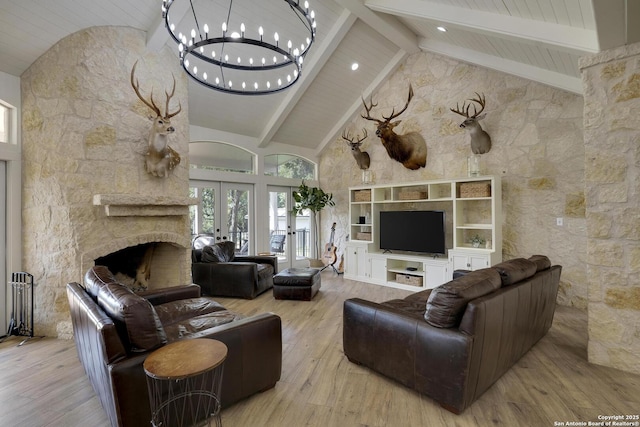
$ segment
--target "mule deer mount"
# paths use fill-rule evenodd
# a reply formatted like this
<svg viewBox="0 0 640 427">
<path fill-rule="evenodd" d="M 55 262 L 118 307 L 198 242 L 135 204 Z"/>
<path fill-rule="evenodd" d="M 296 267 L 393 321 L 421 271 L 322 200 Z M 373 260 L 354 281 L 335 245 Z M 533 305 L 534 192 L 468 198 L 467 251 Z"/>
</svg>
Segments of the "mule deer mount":
<svg viewBox="0 0 640 427">
<path fill-rule="evenodd" d="M 470 143 L 473 154 L 483 154 L 489 152 L 491 148 L 491 136 L 485 131 L 484 131 L 478 121 L 483 119 L 486 115 L 486 113 L 482 113 L 486 104 L 484 94 L 482 96 L 476 92 L 476 97 L 463 102 L 462 109 L 457 102 L 456 109 L 450 108 L 451 111 L 466 118 L 459 126 L 468 130 L 472 141 Z M 473 104 L 473 115 L 470 115 L 470 108 Z M 477 104 L 481 107 L 478 112 L 475 104 Z M 468 105 L 465 102 L 470 101 Z"/>
<path fill-rule="evenodd" d="M 165 89 L 166 100 L 164 116 L 156 104 L 153 98 L 153 87 L 148 101 L 141 95 L 138 79 L 134 77 L 137 61 L 131 69 L 131 84 L 138 98 L 155 113 L 155 118 L 151 116 L 153 123 L 149 133 L 148 144 L 148 149 L 145 156 L 145 170 L 153 176 L 168 178 L 169 171 L 173 170 L 181 161 L 180 155 L 168 145 L 168 136 L 176 130 L 171 124 L 171 118 L 181 112 L 181 103 L 175 112 L 169 112 L 170 99 L 174 96 L 176 83 L 173 75 L 173 86 L 170 94 Z"/>
<path fill-rule="evenodd" d="M 351 152 L 358 165 L 361 170 L 367 170 L 370 165 L 370 158 L 369 154 L 365 151 L 361 151 L 360 147 L 368 135 L 366 129 L 363 129 L 363 136 L 361 139 L 359 134 L 355 137 L 358 141 L 353 141 L 354 138 L 346 131 L 343 132 L 342 137 L 347 143 L 351 149 Z"/>
<path fill-rule="evenodd" d="M 401 135 L 395 133 L 394 128 L 402 122 L 400 120 L 393 122 L 390 121 L 401 115 L 407 108 L 413 96 L 413 90 L 410 84 L 408 98 L 406 104 L 397 114 L 393 108 L 391 115 L 387 117 L 382 116 L 383 120 L 371 117 L 371 110 L 378 105 L 371 99 L 369 105 L 362 99 L 366 111 L 366 115 L 360 115 L 364 119 L 377 122 L 377 127 L 376 134 L 381 140 L 382 144 L 391 158 L 401 163 L 408 169 L 415 170 L 426 166 L 427 152 L 427 147 L 424 138 L 417 132 L 411 132 Z"/>
</svg>

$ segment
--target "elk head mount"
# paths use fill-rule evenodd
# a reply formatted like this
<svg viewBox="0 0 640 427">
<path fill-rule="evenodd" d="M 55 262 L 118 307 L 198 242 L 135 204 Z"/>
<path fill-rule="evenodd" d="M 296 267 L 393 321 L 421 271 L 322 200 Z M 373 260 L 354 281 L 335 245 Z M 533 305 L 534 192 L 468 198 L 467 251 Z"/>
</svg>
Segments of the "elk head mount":
<svg viewBox="0 0 640 427">
<path fill-rule="evenodd" d="M 458 126 L 468 129 L 471 137 L 471 149 L 474 154 L 483 154 L 489 152 L 491 148 L 491 136 L 485 131 L 484 131 L 478 121 L 483 119 L 486 115 L 486 113 L 482 114 L 486 104 L 484 94 L 482 96 L 476 92 L 476 98 L 469 99 L 463 102 L 462 109 L 457 102 L 456 109 L 450 108 L 451 111 L 467 118 Z M 476 103 L 481 107 L 479 111 L 477 111 L 476 105 L 471 103 Z M 473 115 L 470 115 L 470 108 L 473 104 Z M 470 101 L 468 105 L 465 102 Z"/>
<path fill-rule="evenodd" d="M 363 136 L 361 139 L 359 134 L 354 137 L 358 140 L 355 143 L 353 140 L 354 138 L 346 131 L 343 132 L 342 137 L 347 143 L 351 149 L 352 154 L 358 165 L 361 170 L 367 170 L 370 165 L 370 158 L 369 154 L 365 151 L 361 151 L 360 147 L 368 135 L 366 129 L 363 129 Z"/>
<path fill-rule="evenodd" d="M 134 76 L 137 64 L 137 60 L 131 71 L 131 84 L 138 98 L 155 113 L 155 118 L 151 117 L 153 121 L 148 140 L 148 149 L 146 153 L 145 166 L 145 170 L 153 176 L 162 177 L 166 178 L 171 170 L 175 168 L 180 162 L 180 157 L 178 153 L 168 145 L 167 139 L 169 134 L 173 133 L 175 129 L 171 124 L 171 118 L 181 112 L 181 103 L 175 112 L 169 112 L 169 103 L 175 92 L 175 77 L 173 77 L 173 86 L 170 94 L 165 89 L 166 100 L 164 116 L 156 104 L 153 98 L 153 88 L 148 101 L 140 92 L 139 82 Z"/>
<path fill-rule="evenodd" d="M 396 134 L 393 129 L 402 122 L 400 120 L 393 122 L 390 121 L 401 115 L 407 108 L 413 96 L 413 90 L 410 84 L 408 98 L 404 108 L 397 113 L 393 110 L 389 117 L 382 116 L 383 120 L 378 119 L 371 117 L 370 113 L 373 108 L 377 106 L 371 98 L 368 106 L 363 98 L 363 103 L 367 114 L 360 116 L 367 120 L 375 121 L 377 125 L 376 135 L 381 139 L 382 144 L 391 158 L 401 163 L 408 169 L 415 170 L 426 166 L 427 148 L 424 138 L 417 132 L 411 132 L 401 135 Z"/>
</svg>

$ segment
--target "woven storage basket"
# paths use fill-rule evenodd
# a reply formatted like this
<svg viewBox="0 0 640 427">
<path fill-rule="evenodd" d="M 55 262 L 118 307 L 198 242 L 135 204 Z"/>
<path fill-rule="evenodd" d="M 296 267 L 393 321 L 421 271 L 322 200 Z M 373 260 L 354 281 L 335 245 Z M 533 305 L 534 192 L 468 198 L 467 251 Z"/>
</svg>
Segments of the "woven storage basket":
<svg viewBox="0 0 640 427">
<path fill-rule="evenodd" d="M 396 282 L 403 284 L 415 286 L 422 286 L 422 284 L 423 278 L 419 276 L 415 276 L 398 273 L 396 273 Z"/>
<path fill-rule="evenodd" d="M 491 184 L 484 182 L 474 182 L 472 183 L 464 183 L 460 184 L 460 198 L 491 197 Z"/>
<path fill-rule="evenodd" d="M 372 234 L 369 232 L 357 232 L 356 235 L 356 239 L 359 240 L 367 241 L 371 241 Z"/>
<path fill-rule="evenodd" d="M 371 201 L 371 190 L 359 190 L 354 192 L 354 196 L 355 202 L 366 202 Z"/>
<path fill-rule="evenodd" d="M 401 200 L 415 200 L 426 199 L 427 197 L 427 192 L 425 191 L 400 191 L 398 194 L 398 199 Z"/>
</svg>

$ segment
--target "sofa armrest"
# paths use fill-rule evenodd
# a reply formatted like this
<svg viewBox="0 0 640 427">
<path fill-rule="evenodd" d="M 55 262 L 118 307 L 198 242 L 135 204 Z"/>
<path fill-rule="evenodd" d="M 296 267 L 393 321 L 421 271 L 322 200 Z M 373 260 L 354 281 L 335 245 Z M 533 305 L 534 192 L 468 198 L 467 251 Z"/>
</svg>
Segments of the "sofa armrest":
<svg viewBox="0 0 640 427">
<path fill-rule="evenodd" d="M 109 366 L 110 377 L 115 409 L 113 417 L 117 419 L 117 423 L 111 424 L 126 427 L 130 427 L 140 426 L 148 424 L 151 417 L 151 412 L 150 403 L 148 397 L 147 378 L 143 366 L 144 360 L 153 352 L 144 352 L 120 361 Z"/>
<path fill-rule="evenodd" d="M 137 294 L 141 296 L 149 301 L 154 306 L 177 300 L 200 297 L 201 291 L 200 286 L 196 284 L 191 284 L 187 285 L 182 285 L 146 291 Z"/>
<path fill-rule="evenodd" d="M 200 286 L 204 295 L 237 297 L 242 298 L 254 298 L 258 281 L 258 271 L 256 263 L 242 262 L 231 262 L 229 263 L 192 263 L 192 281 Z"/>
<path fill-rule="evenodd" d="M 252 256 L 236 256 L 233 262 L 251 262 L 261 264 L 266 264 L 271 265 L 274 269 L 274 274 L 278 272 L 278 262 L 276 256 L 258 255 Z"/>
<path fill-rule="evenodd" d="M 395 308 L 360 299 L 356 298 L 344 301 L 343 338 L 344 352 L 350 361 L 366 366 L 405 385 L 431 397 L 449 410 L 459 412 L 466 407 L 465 395 L 473 337 L 467 335 L 454 328 L 448 329 L 433 327 L 420 318 Z"/>
<path fill-rule="evenodd" d="M 224 371 L 222 387 L 222 406 L 226 407 L 247 396 L 273 387 L 280 378 L 282 365 L 282 334 L 280 317 L 272 313 L 263 313 L 212 328 L 190 336 L 189 339 L 200 338 L 209 338 L 216 339 L 226 344 L 228 348 L 228 354 L 224 364 Z"/>
</svg>

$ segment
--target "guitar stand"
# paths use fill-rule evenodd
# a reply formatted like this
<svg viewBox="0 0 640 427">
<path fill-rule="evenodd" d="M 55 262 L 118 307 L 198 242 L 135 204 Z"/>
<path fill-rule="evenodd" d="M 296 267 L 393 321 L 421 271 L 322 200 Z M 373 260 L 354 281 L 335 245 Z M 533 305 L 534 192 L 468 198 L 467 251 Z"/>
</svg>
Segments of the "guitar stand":
<svg viewBox="0 0 640 427">
<path fill-rule="evenodd" d="M 321 270 L 320 268 L 320 272 L 324 271 L 326 268 L 331 267 L 336 274 L 339 275 L 344 273 L 340 273 L 336 268 L 335 265 L 331 264 L 327 264 L 329 265 L 325 265 Z"/>
</svg>

